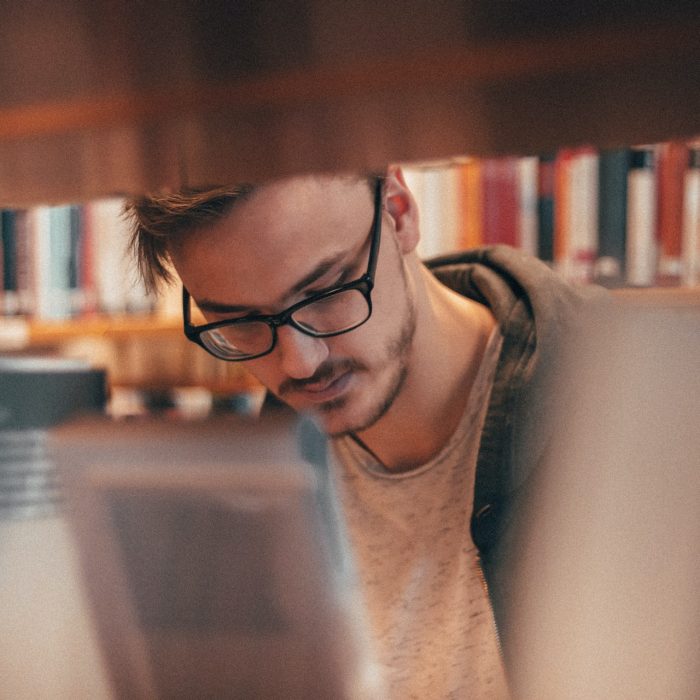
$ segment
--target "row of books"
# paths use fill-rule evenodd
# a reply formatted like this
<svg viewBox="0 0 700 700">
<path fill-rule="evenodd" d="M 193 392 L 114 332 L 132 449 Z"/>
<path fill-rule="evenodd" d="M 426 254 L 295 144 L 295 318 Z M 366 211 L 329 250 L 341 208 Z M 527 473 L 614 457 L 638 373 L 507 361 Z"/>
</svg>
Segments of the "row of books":
<svg viewBox="0 0 700 700">
<path fill-rule="evenodd" d="M 612 286 L 693 285 L 700 283 L 700 141 L 692 140 L 604 150 L 587 147 L 561 149 L 553 154 L 534 157 L 466 158 L 445 163 L 412 165 L 404 168 L 407 182 L 419 202 L 423 238 L 419 252 L 425 257 L 471 247 L 503 243 L 515 246 L 548 262 L 574 282 L 595 282 Z"/>
<path fill-rule="evenodd" d="M 680 141 L 609 150 L 586 147 L 562 149 L 551 156 L 453 159 L 449 163 L 404 166 L 406 178 L 419 203 L 423 235 L 419 251 L 424 257 L 465 248 L 502 243 L 518 247 L 549 262 L 575 282 L 599 282 L 611 286 L 692 285 L 700 283 L 700 141 Z M 159 304 L 173 310 L 172 295 L 159 302 L 146 292 L 138 277 L 130 250 L 128 224 L 123 217 L 123 200 L 114 196 L 78 205 L 46 206 L 1 211 L 0 268 L 2 279 L 0 314 L 59 320 L 93 313 L 112 314 L 151 312 Z"/>
<path fill-rule="evenodd" d="M 114 196 L 81 205 L 38 206 L 20 210 L 5 209 L 0 212 L 1 222 L 0 268 L 2 277 L 2 294 L 0 298 L 0 312 L 5 316 L 20 315 L 44 320 L 63 319 L 94 313 L 113 314 L 151 312 L 156 300 L 146 292 L 136 273 L 135 265 L 128 249 L 129 241 L 128 225 L 122 214 L 123 200 Z"/>
</svg>

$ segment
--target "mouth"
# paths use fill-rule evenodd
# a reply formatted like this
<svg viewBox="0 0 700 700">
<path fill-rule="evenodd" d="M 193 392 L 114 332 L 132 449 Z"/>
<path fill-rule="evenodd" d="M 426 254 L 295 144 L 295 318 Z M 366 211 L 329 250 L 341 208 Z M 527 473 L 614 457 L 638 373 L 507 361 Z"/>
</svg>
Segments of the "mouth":
<svg viewBox="0 0 700 700">
<path fill-rule="evenodd" d="M 315 383 L 306 385 L 297 389 L 295 393 L 305 401 L 318 404 L 328 402 L 338 398 L 341 394 L 345 392 L 353 376 L 353 372 L 348 370 L 333 378 L 329 381 Z"/>
</svg>

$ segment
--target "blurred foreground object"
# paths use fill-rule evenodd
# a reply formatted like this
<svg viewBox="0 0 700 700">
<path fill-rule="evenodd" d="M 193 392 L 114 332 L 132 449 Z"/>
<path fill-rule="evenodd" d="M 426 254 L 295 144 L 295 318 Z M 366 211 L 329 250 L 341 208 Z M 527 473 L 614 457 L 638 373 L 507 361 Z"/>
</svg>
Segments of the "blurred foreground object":
<svg viewBox="0 0 700 700">
<path fill-rule="evenodd" d="M 557 386 L 562 408 L 554 424 L 554 438 L 547 465 L 539 480 L 518 553 L 519 564 L 513 573 L 519 589 L 511 602 L 516 697 L 536 700 L 580 698 L 667 700 L 693 699 L 700 696 L 700 453 L 700 305 L 687 296 L 678 301 L 668 294 L 648 303 L 618 302 L 592 315 L 572 341 L 564 380 Z"/>
<path fill-rule="evenodd" d="M 55 514 L 61 496 L 54 465 L 44 452 L 48 429 L 76 414 L 103 410 L 106 399 L 106 380 L 104 371 L 93 369 L 81 361 L 44 357 L 19 356 L 15 357 L 0 357 L 0 519 L 17 519 L 39 517 Z"/>
<path fill-rule="evenodd" d="M 363 611 L 358 601 L 349 599 L 352 568 L 344 551 L 335 508 L 327 488 L 325 438 L 310 424 L 280 410 L 260 419 L 225 416 L 190 421 L 155 419 L 74 422 L 52 436 L 51 448 L 69 483 L 70 509 L 103 654 L 116 696 L 131 700 L 178 697 L 307 699 L 324 697 L 355 700 L 382 697 L 363 630 Z"/>
<path fill-rule="evenodd" d="M 17 700 L 72 700 L 76 698 L 106 699 L 111 697 L 99 658 L 94 628 L 90 624 L 87 603 L 79 574 L 75 542 L 62 515 L 62 489 L 55 465 L 46 449 L 48 434 L 52 427 L 76 414 L 101 410 L 105 402 L 105 373 L 76 361 L 53 358 L 26 357 L 0 357 L 0 630 L 0 696 Z"/>
</svg>

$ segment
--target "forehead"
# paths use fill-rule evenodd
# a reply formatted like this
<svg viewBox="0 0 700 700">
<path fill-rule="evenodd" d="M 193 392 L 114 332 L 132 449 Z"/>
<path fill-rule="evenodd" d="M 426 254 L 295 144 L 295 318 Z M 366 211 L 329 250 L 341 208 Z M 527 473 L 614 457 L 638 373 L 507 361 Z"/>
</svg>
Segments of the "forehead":
<svg viewBox="0 0 700 700">
<path fill-rule="evenodd" d="M 257 190 L 248 198 L 236 204 L 226 216 L 213 224 L 186 235 L 173 246 L 172 255 L 175 266 L 193 296 L 246 304 L 253 295 L 257 304 L 263 291 L 272 298 L 309 272 L 322 260 L 355 252 L 366 241 L 373 214 L 371 190 L 365 181 L 347 178 L 315 177 L 301 177 L 268 184 Z"/>
</svg>

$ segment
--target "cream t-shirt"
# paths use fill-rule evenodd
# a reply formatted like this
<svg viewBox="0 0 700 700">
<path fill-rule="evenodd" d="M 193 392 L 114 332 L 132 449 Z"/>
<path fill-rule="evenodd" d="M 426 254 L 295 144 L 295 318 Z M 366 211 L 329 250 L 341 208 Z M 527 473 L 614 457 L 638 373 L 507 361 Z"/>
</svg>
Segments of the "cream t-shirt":
<svg viewBox="0 0 700 700">
<path fill-rule="evenodd" d="M 503 336 L 496 327 L 488 343 L 464 413 L 456 431 L 438 455 L 428 463 L 410 472 L 390 473 L 350 436 L 333 440 L 338 497 L 357 574 L 360 595 L 365 604 L 379 664 L 390 698 L 424 700 L 450 698 L 500 699 L 508 697 L 500 649 L 485 582 L 470 531 L 476 461 L 483 424 Z"/>
</svg>

